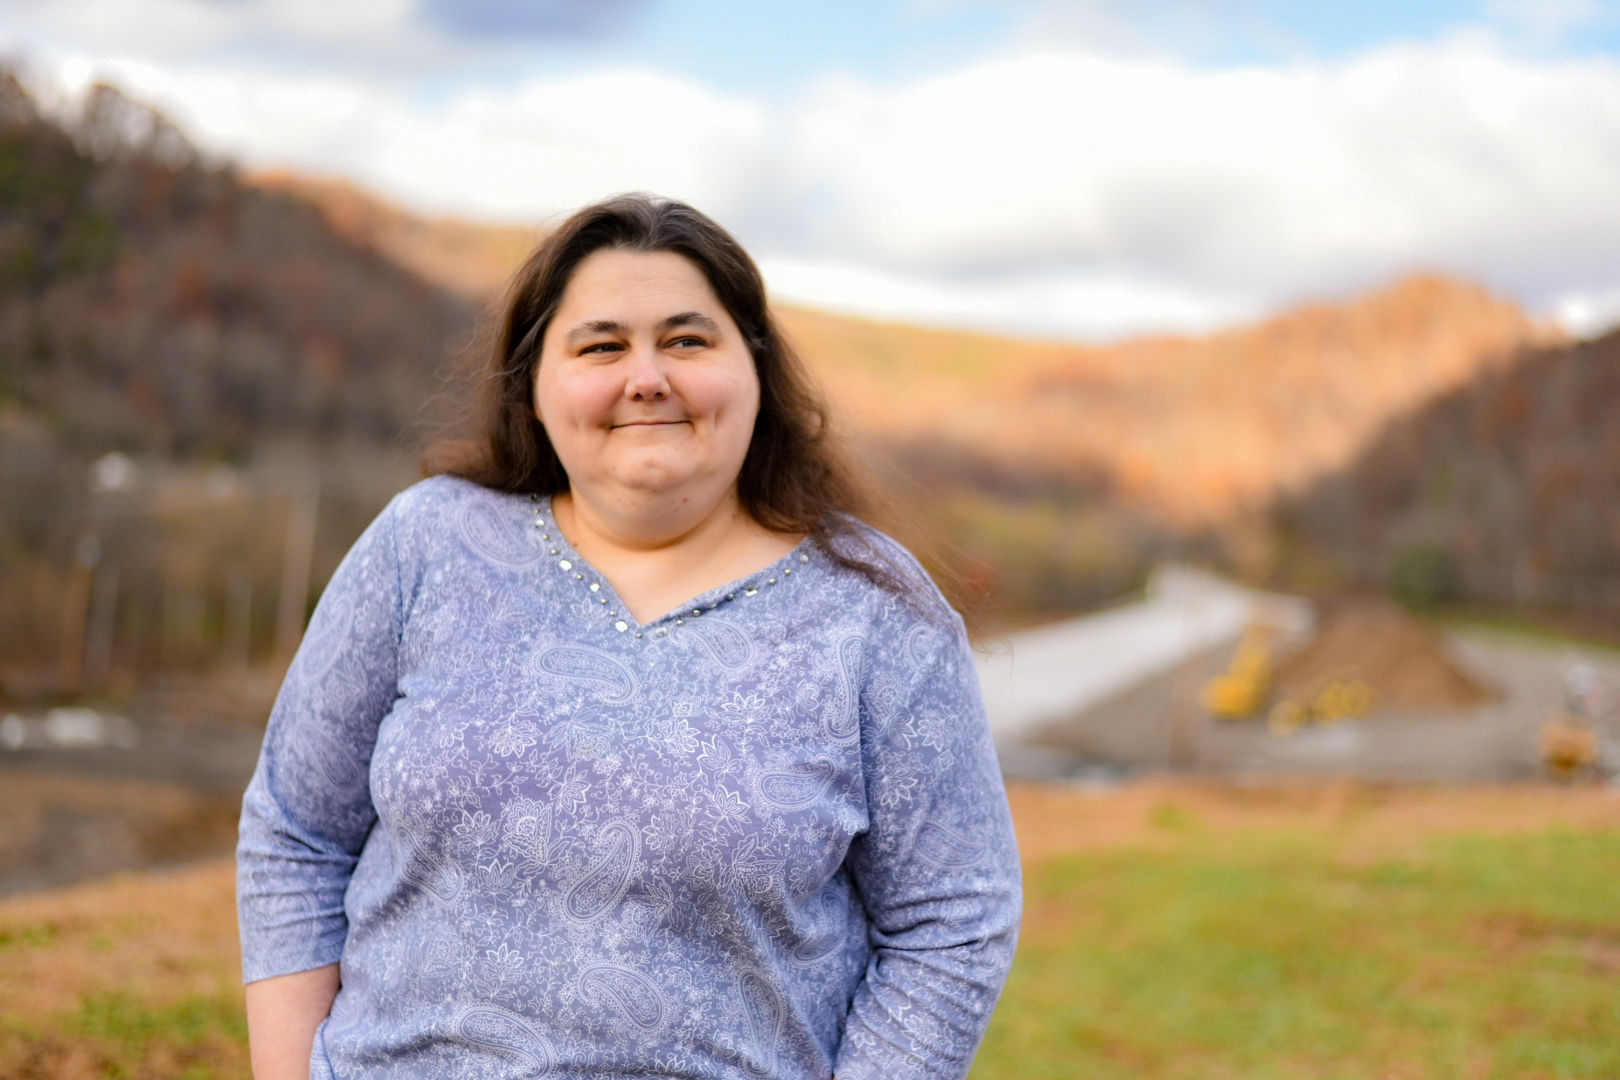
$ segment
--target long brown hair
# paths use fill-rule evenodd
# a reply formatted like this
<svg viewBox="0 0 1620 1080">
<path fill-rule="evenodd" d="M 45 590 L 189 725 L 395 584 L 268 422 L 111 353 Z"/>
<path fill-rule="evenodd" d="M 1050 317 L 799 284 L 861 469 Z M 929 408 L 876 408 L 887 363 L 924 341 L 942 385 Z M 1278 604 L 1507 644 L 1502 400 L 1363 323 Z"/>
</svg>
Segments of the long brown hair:
<svg viewBox="0 0 1620 1080">
<path fill-rule="evenodd" d="M 577 267 L 586 257 L 604 248 L 681 254 L 699 269 L 741 332 L 753 359 L 760 389 L 758 416 L 738 478 L 739 504 L 757 523 L 776 532 L 808 534 L 831 559 L 896 592 L 910 595 L 909 574 L 863 538 L 851 520 L 869 509 L 870 497 L 829 437 L 827 409 L 801 362 L 770 315 L 762 275 L 741 245 L 714 221 L 685 203 L 641 194 L 623 194 L 579 210 L 540 243 L 518 271 L 509 290 L 492 355 L 479 384 L 472 412 L 473 439 L 435 443 L 423 457 L 424 474 L 449 473 L 507 493 L 555 494 L 569 490 L 569 480 L 533 408 L 533 383 L 545 332 Z"/>
</svg>

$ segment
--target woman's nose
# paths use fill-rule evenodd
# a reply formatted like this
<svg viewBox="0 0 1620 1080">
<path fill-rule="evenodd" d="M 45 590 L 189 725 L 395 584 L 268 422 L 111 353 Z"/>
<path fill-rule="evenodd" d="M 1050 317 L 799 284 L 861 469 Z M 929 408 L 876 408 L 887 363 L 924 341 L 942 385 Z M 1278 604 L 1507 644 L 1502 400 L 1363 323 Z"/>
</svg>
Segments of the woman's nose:
<svg viewBox="0 0 1620 1080">
<path fill-rule="evenodd" d="M 640 400 L 664 398 L 669 393 L 669 386 L 663 359 L 655 351 L 638 349 L 632 352 L 629 358 L 630 364 L 627 374 L 625 392 L 627 396 Z"/>
</svg>

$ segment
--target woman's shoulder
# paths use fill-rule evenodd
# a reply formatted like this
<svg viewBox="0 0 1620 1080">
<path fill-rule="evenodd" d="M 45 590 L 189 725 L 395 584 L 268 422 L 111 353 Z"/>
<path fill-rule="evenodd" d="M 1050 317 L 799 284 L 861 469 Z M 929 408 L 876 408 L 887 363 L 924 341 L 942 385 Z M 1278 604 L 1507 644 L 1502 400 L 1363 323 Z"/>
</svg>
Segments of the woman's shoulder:
<svg viewBox="0 0 1620 1080">
<path fill-rule="evenodd" d="M 534 553 L 523 528 L 530 511 L 529 496 L 499 491 L 453 475 L 441 474 L 425 478 L 396 493 L 378 519 L 391 531 L 402 565 L 421 565 L 445 557 L 454 558 L 469 551 L 480 552 L 492 547 L 508 561 L 531 562 Z"/>
<path fill-rule="evenodd" d="M 891 631 L 920 632 L 931 630 L 943 637 L 955 637 L 963 632 L 962 620 L 919 560 L 908 548 L 884 531 L 854 517 L 844 515 L 825 543 L 827 550 L 853 565 L 838 565 L 833 570 L 841 580 L 867 596 L 877 619 Z"/>
<path fill-rule="evenodd" d="M 386 512 L 394 516 L 396 527 L 412 528 L 442 526 L 479 504 L 510 511 L 527 497 L 499 491 L 458 476 L 447 474 L 437 474 L 420 480 L 397 493 L 392 499 Z"/>
</svg>

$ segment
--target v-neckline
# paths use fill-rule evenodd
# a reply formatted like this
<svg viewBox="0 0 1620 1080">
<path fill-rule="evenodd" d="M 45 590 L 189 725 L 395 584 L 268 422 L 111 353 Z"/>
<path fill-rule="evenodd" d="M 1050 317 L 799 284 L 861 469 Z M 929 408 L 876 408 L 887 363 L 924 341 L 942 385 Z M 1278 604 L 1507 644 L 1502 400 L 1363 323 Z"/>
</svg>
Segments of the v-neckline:
<svg viewBox="0 0 1620 1080">
<path fill-rule="evenodd" d="M 531 500 L 531 509 L 544 556 L 551 567 L 577 586 L 584 596 L 595 599 L 603 611 L 608 630 L 641 638 L 650 630 L 662 635 L 668 628 L 665 623 L 679 625 L 740 599 L 751 599 L 766 589 L 786 583 L 809 567 L 814 544 L 808 535 L 778 559 L 762 567 L 700 593 L 643 623 L 635 618 L 611 581 L 575 549 L 557 524 L 551 494 Z"/>
</svg>

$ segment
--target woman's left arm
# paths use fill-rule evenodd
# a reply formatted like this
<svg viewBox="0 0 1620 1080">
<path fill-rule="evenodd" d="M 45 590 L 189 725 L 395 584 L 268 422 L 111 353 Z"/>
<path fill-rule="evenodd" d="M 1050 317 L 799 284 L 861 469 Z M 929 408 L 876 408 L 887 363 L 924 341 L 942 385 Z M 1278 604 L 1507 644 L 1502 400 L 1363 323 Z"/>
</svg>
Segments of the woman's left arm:
<svg viewBox="0 0 1620 1080">
<path fill-rule="evenodd" d="M 873 647 L 926 657 L 910 671 L 905 691 L 887 719 L 874 707 L 862 735 L 870 826 L 851 846 L 847 862 L 868 912 L 873 953 L 854 997 L 834 1070 L 840 1080 L 901 1080 L 908 1077 L 948 1078 L 966 1075 L 1012 962 L 1021 910 L 1020 869 L 1010 814 L 968 645 L 958 622 L 930 634 L 921 650 L 874 643 Z M 904 662 L 875 652 L 869 659 L 869 671 L 899 670 Z"/>
</svg>

